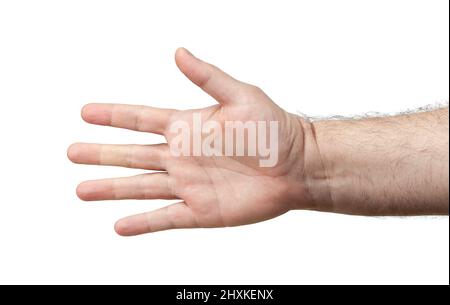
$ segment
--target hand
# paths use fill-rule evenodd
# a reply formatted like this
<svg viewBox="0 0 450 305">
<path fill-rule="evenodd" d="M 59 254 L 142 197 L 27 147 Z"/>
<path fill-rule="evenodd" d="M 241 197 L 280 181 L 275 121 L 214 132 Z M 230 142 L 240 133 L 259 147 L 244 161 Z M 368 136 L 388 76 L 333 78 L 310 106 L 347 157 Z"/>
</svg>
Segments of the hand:
<svg viewBox="0 0 450 305">
<path fill-rule="evenodd" d="M 176 54 L 176 62 L 181 71 L 194 83 L 215 99 L 219 104 L 203 109 L 182 111 L 139 106 L 103 104 L 89 104 L 82 109 L 82 117 L 88 123 L 111 126 L 164 135 L 169 143 L 175 137 L 168 128 L 173 122 L 184 121 L 191 127 L 193 114 L 200 113 L 202 121 L 211 120 L 223 125 L 225 121 L 253 121 L 278 122 L 278 163 L 272 167 L 260 167 L 260 155 L 251 157 L 239 156 L 185 156 L 177 157 L 171 154 L 168 143 L 152 145 L 125 145 L 73 144 L 68 151 L 68 156 L 74 163 L 118 166 L 159 171 L 126 178 L 119 178 L 85 182 L 79 185 L 76 193 L 83 200 L 158 199 L 181 199 L 180 203 L 173 204 L 161 209 L 125 218 L 116 222 L 115 229 L 118 234 L 127 236 L 178 228 L 217 227 L 244 225 L 266 220 L 280 215 L 294 208 L 309 208 L 313 201 L 307 189 L 307 169 L 304 156 L 307 149 L 315 149 L 308 123 L 278 107 L 258 88 L 236 80 L 215 67 L 196 58 L 185 49 L 179 49 Z"/>
</svg>

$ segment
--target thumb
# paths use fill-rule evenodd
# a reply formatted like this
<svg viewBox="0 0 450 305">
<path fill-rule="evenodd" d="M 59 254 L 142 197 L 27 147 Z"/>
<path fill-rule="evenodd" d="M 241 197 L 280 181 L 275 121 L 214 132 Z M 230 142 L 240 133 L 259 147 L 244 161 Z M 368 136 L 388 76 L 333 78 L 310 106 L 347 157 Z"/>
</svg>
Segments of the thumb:
<svg viewBox="0 0 450 305">
<path fill-rule="evenodd" d="M 230 104 L 238 102 L 240 93 L 245 85 L 241 82 L 233 78 L 218 68 L 199 59 L 193 56 L 189 51 L 184 48 L 179 48 L 176 52 L 175 57 L 176 63 L 178 67 L 185 76 L 202 89 L 221 104 Z"/>
</svg>

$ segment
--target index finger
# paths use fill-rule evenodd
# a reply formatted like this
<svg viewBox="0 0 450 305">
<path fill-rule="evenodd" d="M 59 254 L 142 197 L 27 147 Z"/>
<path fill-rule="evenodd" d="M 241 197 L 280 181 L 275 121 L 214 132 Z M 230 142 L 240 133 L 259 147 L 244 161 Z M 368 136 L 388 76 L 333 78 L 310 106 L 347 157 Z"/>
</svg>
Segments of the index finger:
<svg viewBox="0 0 450 305">
<path fill-rule="evenodd" d="M 170 117 L 177 110 L 157 108 L 147 106 L 118 104 L 108 104 L 92 103 L 83 107 L 82 112 L 82 118 L 87 122 L 92 124 L 109 126 L 127 129 L 144 132 L 149 132 L 159 134 L 163 134 L 170 121 Z"/>
</svg>

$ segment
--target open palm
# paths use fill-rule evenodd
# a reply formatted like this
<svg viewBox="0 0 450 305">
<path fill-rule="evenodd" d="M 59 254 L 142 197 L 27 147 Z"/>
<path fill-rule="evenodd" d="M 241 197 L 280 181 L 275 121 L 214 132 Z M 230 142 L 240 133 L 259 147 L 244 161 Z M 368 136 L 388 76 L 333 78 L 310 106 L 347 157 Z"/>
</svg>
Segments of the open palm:
<svg viewBox="0 0 450 305">
<path fill-rule="evenodd" d="M 278 122 L 278 161 L 274 167 L 260 167 L 260 156 L 174 156 L 167 143 L 151 145 L 107 145 L 78 143 L 71 146 L 68 151 L 69 159 L 76 163 L 119 166 L 157 171 L 128 178 L 118 178 L 83 182 L 77 189 L 78 196 L 84 200 L 155 199 L 177 199 L 181 201 L 161 209 L 125 218 L 116 223 L 115 230 L 122 235 L 132 235 L 178 228 L 215 227 L 242 225 L 270 219 L 298 206 L 299 197 L 305 206 L 308 199 L 305 183 L 301 183 L 305 169 L 303 156 L 305 148 L 304 122 L 296 116 L 286 112 L 273 103 L 260 89 L 234 79 L 217 68 L 194 57 L 186 49 L 179 49 L 176 54 L 177 65 L 188 78 L 220 103 L 204 109 L 182 111 L 141 106 L 109 104 L 90 104 L 83 107 L 82 118 L 92 124 L 105 125 L 164 135 L 169 144 L 174 137 L 169 128 L 173 122 L 184 121 L 192 126 L 192 118 L 195 112 L 201 116 L 202 121 L 211 120 L 223 125 L 227 121 Z"/>
</svg>

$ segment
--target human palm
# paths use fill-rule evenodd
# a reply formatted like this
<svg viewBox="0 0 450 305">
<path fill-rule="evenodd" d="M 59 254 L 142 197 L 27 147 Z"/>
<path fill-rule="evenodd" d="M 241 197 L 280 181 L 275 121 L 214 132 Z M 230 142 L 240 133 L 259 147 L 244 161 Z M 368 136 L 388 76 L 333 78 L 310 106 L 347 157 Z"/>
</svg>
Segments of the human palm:
<svg viewBox="0 0 450 305">
<path fill-rule="evenodd" d="M 94 124 L 105 125 L 164 135 L 168 143 L 149 145 L 107 145 L 78 143 L 71 146 L 68 152 L 69 158 L 75 163 L 119 166 L 157 171 L 128 178 L 118 178 L 83 182 L 77 189 L 78 196 L 84 200 L 155 199 L 179 199 L 179 202 L 157 210 L 125 218 L 116 223 L 115 230 L 122 235 L 133 235 L 177 228 L 216 227 L 242 225 L 266 220 L 280 215 L 295 207 L 299 196 L 306 200 L 306 190 L 291 182 L 300 180 L 305 169 L 302 157 L 304 150 L 304 123 L 296 116 L 288 113 L 277 106 L 258 88 L 235 80 L 217 68 L 194 57 L 184 49 L 179 49 L 176 55 L 177 65 L 188 78 L 217 100 L 219 104 L 203 109 L 181 111 L 140 106 L 101 104 L 89 104 L 83 108 L 82 115 L 85 121 Z M 240 156 L 218 156 L 190 155 L 176 156 L 169 147 L 175 136 L 169 129 L 174 122 L 185 122 L 194 130 L 192 116 L 199 115 L 202 121 L 213 121 L 222 126 L 228 121 L 253 122 L 278 122 L 278 162 L 272 167 L 260 167 L 260 154 Z M 244 151 L 249 149 L 245 143 Z"/>
</svg>

